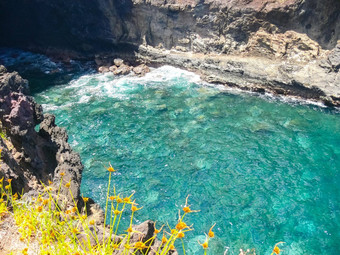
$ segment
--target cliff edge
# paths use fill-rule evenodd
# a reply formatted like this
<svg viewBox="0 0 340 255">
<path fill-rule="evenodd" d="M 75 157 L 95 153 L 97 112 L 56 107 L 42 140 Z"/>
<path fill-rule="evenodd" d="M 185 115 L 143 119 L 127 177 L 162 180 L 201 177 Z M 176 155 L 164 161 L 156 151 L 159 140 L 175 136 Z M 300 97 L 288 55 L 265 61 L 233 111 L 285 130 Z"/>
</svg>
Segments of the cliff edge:
<svg viewBox="0 0 340 255">
<path fill-rule="evenodd" d="M 118 0 L 71 1 L 59 0 L 44 1 L 34 0 L 30 1 L 14 0 L 12 1 L 0 1 L 0 45 L 19 47 L 36 51 L 67 61 L 71 58 L 87 58 L 106 59 L 112 64 L 113 57 L 121 57 L 153 64 L 170 64 L 200 73 L 206 80 L 261 92 L 267 91 L 280 94 L 296 96 L 321 101 L 328 105 L 340 106 L 339 70 L 340 8 L 340 0 L 239 0 Z"/>
</svg>

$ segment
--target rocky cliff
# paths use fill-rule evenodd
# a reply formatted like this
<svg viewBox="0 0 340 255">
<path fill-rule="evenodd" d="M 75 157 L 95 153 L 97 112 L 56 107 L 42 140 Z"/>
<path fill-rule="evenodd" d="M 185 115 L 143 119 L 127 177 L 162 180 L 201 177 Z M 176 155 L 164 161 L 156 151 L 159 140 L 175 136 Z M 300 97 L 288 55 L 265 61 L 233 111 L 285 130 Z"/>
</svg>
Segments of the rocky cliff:
<svg viewBox="0 0 340 255">
<path fill-rule="evenodd" d="M 34 50 L 65 59 L 78 57 L 109 56 L 122 56 L 159 64 L 171 64 L 199 72 L 210 82 L 217 82 L 248 89 L 300 96 L 323 101 L 330 105 L 340 105 L 339 70 L 340 1 L 336 0 L 197 0 L 97 0 L 70 1 L 58 0 L 45 1 L 37 0 L 27 1 L 19 0 L 7 1 L 1 0 L 0 5 L 0 45 L 16 46 Z"/>
<path fill-rule="evenodd" d="M 0 119 L 1 131 L 0 146 L 2 150 L 0 168 L 0 178 L 12 179 L 13 191 L 21 193 L 33 190 L 38 190 L 42 188 L 41 183 L 48 184 L 49 180 L 58 184 L 60 180 L 60 172 L 65 172 L 64 183 L 71 181 L 71 190 L 75 197 L 79 197 L 80 189 L 81 176 L 83 168 L 79 155 L 73 151 L 67 142 L 68 138 L 66 130 L 55 125 L 55 116 L 48 114 L 43 114 L 42 108 L 29 94 L 28 81 L 23 79 L 15 72 L 9 74 L 4 66 L 0 66 Z M 62 192 L 68 196 L 68 190 L 62 186 Z M 39 124 L 39 131 L 35 130 Z"/>
</svg>

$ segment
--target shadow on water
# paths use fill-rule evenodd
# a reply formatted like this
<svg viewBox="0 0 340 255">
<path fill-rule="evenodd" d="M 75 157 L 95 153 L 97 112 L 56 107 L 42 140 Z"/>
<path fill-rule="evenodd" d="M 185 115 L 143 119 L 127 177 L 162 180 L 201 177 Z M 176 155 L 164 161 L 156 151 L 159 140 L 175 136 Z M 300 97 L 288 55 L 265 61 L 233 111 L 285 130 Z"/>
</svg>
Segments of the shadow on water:
<svg viewBox="0 0 340 255">
<path fill-rule="evenodd" d="M 95 63 L 90 61 L 74 61 L 72 60 L 68 63 L 54 62 L 46 56 L 38 54 L 35 54 L 17 49 L 7 48 L 0 48 L 0 65 L 4 65 L 9 72 L 18 72 L 23 78 L 28 80 L 32 96 L 33 94 L 39 93 L 51 87 L 66 84 L 73 79 L 77 78 L 86 73 L 94 72 L 95 68 Z"/>
</svg>

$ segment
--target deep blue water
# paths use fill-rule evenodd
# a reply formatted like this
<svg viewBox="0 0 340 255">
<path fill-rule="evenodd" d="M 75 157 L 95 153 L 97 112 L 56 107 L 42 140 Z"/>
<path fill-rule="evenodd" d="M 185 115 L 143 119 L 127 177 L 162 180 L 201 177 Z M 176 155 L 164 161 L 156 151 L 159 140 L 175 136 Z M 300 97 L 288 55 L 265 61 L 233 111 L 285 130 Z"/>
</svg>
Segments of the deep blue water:
<svg viewBox="0 0 340 255">
<path fill-rule="evenodd" d="M 32 61 L 38 66 L 49 61 L 46 57 L 26 53 L 28 61 L 23 72 L 31 82 L 32 90 L 36 100 L 43 105 L 45 111 L 57 114 L 57 124 L 67 129 L 72 147 L 80 153 L 85 166 L 82 185 L 82 192 L 104 205 L 108 174 L 104 167 L 110 162 L 119 172 L 113 177 L 117 190 L 125 195 L 134 191 L 138 203 L 145 207 L 137 214 L 136 223 L 149 219 L 157 220 L 159 224 L 168 222 L 173 225 L 176 221 L 178 210 L 185 204 L 185 198 L 189 193 L 192 209 L 200 209 L 199 213 L 190 215 L 188 219 L 196 230 L 186 236 L 187 254 L 204 254 L 196 241 L 202 239 L 212 224 L 216 222 L 216 237 L 210 243 L 209 254 L 222 254 L 230 246 L 228 254 L 238 254 L 239 249 L 255 248 L 258 254 L 270 254 L 274 244 L 280 241 L 287 242 L 282 246 L 283 254 L 336 254 L 340 252 L 340 116 L 339 111 L 300 102 L 228 90 L 223 87 L 204 83 L 194 74 L 171 67 L 158 68 L 143 78 L 131 77 L 116 77 L 110 74 L 96 74 L 75 61 L 67 71 L 62 64 L 56 64 L 60 71 L 51 73 L 57 66 L 48 67 L 40 73 L 27 68 Z M 0 57 L 9 66 L 20 70 L 23 61 L 4 52 Z"/>
</svg>

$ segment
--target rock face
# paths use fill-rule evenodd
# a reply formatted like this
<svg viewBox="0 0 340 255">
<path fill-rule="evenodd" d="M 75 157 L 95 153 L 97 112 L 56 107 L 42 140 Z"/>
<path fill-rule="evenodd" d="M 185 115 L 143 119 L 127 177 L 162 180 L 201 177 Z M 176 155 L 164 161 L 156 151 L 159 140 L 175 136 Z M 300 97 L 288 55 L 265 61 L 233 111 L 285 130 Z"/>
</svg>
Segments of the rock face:
<svg viewBox="0 0 340 255">
<path fill-rule="evenodd" d="M 67 142 L 68 138 L 66 130 L 55 125 L 55 116 L 48 114 L 43 114 L 42 107 L 38 104 L 28 95 L 29 91 L 28 82 L 20 77 L 16 72 L 8 73 L 4 67 L 0 65 L 0 119 L 2 136 L 0 141 L 2 150 L 2 160 L 0 168 L 0 178 L 4 177 L 5 179 L 12 178 L 13 191 L 21 193 L 22 189 L 26 192 L 30 190 L 35 190 L 41 187 L 40 182 L 47 184 L 48 180 L 59 183 L 60 177 L 59 172 L 65 172 L 64 183 L 71 181 L 71 189 L 75 197 L 79 197 L 79 192 L 81 179 L 81 175 L 83 168 L 79 155 L 73 151 Z M 61 188 L 62 192 L 66 195 L 68 195 L 67 189 Z M 34 129 L 40 124 L 40 128 L 38 132 Z"/>
<path fill-rule="evenodd" d="M 121 74 L 131 71 L 117 62 L 113 71 L 108 69 L 113 63 L 113 59 L 118 56 L 124 59 L 141 60 L 156 64 L 172 64 L 202 73 L 207 80 L 254 90 L 263 90 L 305 97 L 324 101 L 328 104 L 339 105 L 339 59 L 340 19 L 340 1 L 336 0 L 239 0 L 112 0 L 92 0 L 76 1 L 56 0 L 46 1 L 34 0 L 30 1 L 14 0 L 12 1 L 0 1 L 0 45 L 22 47 L 62 58 L 77 57 L 95 58 L 98 66 L 108 65 L 101 72 L 111 71 Z M 205 62 L 210 57 L 215 60 Z M 101 61 L 109 55 L 106 61 Z"/>
<path fill-rule="evenodd" d="M 74 206 L 73 197 L 77 202 L 78 208 L 84 208 L 84 203 L 80 196 L 80 188 L 83 166 L 79 155 L 73 151 L 67 141 L 68 137 L 66 130 L 55 125 L 55 116 L 50 114 L 43 114 L 41 106 L 35 102 L 33 98 L 28 95 L 29 91 L 28 82 L 20 77 L 16 72 L 9 73 L 4 66 L 0 65 L 0 129 L 1 133 L 0 140 L 1 157 L 0 166 L 0 179 L 4 178 L 4 182 L 7 183 L 7 179 L 12 179 L 12 185 L 13 193 L 17 192 L 20 193 L 24 192 L 27 199 L 30 199 L 30 194 L 36 197 L 39 190 L 43 191 L 43 186 L 41 182 L 48 186 L 48 181 L 52 181 L 58 192 L 58 197 L 63 199 L 58 205 L 65 210 L 69 205 Z M 96 224 L 91 231 L 96 233 L 94 236 L 109 238 L 108 228 L 103 236 L 104 212 L 92 199 L 89 199 L 86 207 L 89 219 L 94 219 Z M 130 242 L 133 243 L 142 239 L 147 242 L 154 233 L 154 223 L 151 221 L 147 221 L 139 225 L 133 227 L 139 234 L 132 234 Z M 78 237 L 80 241 L 85 237 L 80 233 Z M 123 238 L 119 236 L 113 236 L 118 241 Z M 36 125 L 40 125 L 38 133 L 36 130 Z M 70 187 L 66 188 L 65 183 L 70 183 Z M 92 245 L 97 244 L 93 238 Z M 63 183 L 62 184 L 59 191 L 59 183 Z M 61 173 L 65 174 L 61 178 Z"/>
</svg>

